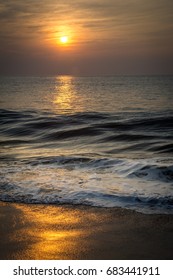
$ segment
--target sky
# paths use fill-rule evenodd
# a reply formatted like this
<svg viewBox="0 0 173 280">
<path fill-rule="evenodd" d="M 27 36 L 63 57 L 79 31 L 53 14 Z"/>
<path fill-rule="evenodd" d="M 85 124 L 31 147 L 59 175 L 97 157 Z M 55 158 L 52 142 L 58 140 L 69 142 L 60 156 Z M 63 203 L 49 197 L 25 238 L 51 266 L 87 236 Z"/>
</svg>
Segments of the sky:
<svg viewBox="0 0 173 280">
<path fill-rule="evenodd" d="M 56 0 L 0 0 L 0 75 L 33 75 L 79 75 L 83 76 L 112 75 L 162 75 L 173 74 L 173 0 Z M 68 41 L 65 45 L 59 41 L 62 36 L 68 36 Z"/>
</svg>

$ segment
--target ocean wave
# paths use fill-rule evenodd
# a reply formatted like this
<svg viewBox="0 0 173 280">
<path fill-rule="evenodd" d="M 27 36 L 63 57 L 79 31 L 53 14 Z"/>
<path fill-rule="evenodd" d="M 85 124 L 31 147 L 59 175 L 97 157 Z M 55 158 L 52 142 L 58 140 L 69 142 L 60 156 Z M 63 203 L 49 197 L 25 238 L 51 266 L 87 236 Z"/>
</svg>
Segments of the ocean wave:
<svg viewBox="0 0 173 280">
<path fill-rule="evenodd" d="M 98 149 L 102 152 L 116 154 L 120 152 L 132 153 L 138 151 L 142 151 L 146 153 L 151 153 L 155 154 L 164 153 L 173 153 L 173 146 L 172 142 L 173 138 L 173 117 L 169 115 L 160 117 L 156 115 L 148 117 L 148 118 L 144 115 L 134 117 L 121 114 L 117 115 L 94 112 L 90 113 L 78 113 L 71 115 L 57 115 L 44 112 L 28 111 L 21 112 L 6 110 L 0 110 L 1 122 L 0 132 L 2 137 L 0 141 L 0 145 L 27 145 L 29 140 L 30 145 L 37 143 L 43 144 L 48 146 L 52 143 L 62 145 L 67 142 L 75 146 L 75 141 L 78 141 L 78 145 L 82 145 L 84 141 L 86 145 L 95 148 L 96 144 Z"/>
<path fill-rule="evenodd" d="M 142 212 L 148 208 L 148 212 L 171 212 L 173 209 L 173 165 L 166 165 L 165 161 L 161 162 L 146 160 L 140 160 L 116 159 L 92 157 L 86 157 L 82 156 L 65 156 L 39 157 L 27 159 L 19 161 L 10 161 L 9 159 L 10 164 L 4 164 L 1 169 L 0 196 L 0 200 L 5 201 L 28 203 L 66 204 L 85 204 L 94 206 L 111 207 L 121 207 L 131 209 L 135 209 Z"/>
<path fill-rule="evenodd" d="M 46 165 L 50 166 L 53 165 L 57 167 L 69 168 L 76 169 L 84 169 L 89 170 L 98 171 L 102 172 L 104 170 L 108 172 L 115 172 L 120 174 L 124 176 L 145 178 L 146 180 L 173 181 L 173 165 L 162 165 L 149 163 L 150 161 L 133 160 L 117 159 L 103 158 L 99 158 L 80 156 L 54 156 L 50 157 L 41 157 L 35 158 L 28 160 L 23 161 L 32 166 L 37 166 Z"/>
<path fill-rule="evenodd" d="M 38 190 L 32 188 L 27 190 L 19 186 L 8 183 L 0 183 L 0 200 L 7 202 L 13 202 L 31 204 L 53 204 L 60 205 L 64 204 L 75 205 L 86 205 L 96 207 L 120 207 L 128 209 L 132 209 L 141 212 L 150 214 L 155 213 L 173 213 L 173 196 L 161 196 L 157 195 L 153 196 L 135 195 L 106 194 L 95 190 L 90 191 L 84 190 L 70 192 L 70 194 L 66 191 L 61 190 L 57 190 L 54 188 L 49 188 L 43 187 Z"/>
<path fill-rule="evenodd" d="M 147 114 L 119 113 L 86 112 L 60 115 L 44 111 L 36 111 L 32 110 L 22 111 L 0 110 L 0 147 L 1 151 L 0 188 L 0 200 L 25 203 L 84 204 L 106 207 L 119 207 L 151 212 L 171 212 L 173 208 L 173 163 L 171 155 L 173 151 L 173 118 L 171 114 L 159 113 Z"/>
</svg>

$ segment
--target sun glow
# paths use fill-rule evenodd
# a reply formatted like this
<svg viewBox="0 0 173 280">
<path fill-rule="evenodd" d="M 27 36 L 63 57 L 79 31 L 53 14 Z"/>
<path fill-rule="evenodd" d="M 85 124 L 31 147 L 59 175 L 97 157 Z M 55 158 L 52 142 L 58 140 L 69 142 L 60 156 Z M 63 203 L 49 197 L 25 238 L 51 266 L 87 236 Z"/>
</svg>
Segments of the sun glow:
<svg viewBox="0 0 173 280">
<path fill-rule="evenodd" d="M 64 36 L 60 37 L 60 41 L 63 45 L 64 44 L 68 43 L 68 37 L 67 36 Z"/>
</svg>

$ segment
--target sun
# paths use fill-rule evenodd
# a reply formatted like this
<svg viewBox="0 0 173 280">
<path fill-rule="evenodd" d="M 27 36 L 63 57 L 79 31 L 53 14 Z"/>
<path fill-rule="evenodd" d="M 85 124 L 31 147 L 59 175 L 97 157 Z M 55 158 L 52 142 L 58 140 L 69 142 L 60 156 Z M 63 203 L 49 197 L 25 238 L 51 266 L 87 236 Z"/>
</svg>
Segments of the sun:
<svg viewBox="0 0 173 280">
<path fill-rule="evenodd" d="M 64 36 L 60 37 L 60 41 L 63 45 L 64 44 L 68 43 L 68 37 L 67 36 Z"/>
</svg>

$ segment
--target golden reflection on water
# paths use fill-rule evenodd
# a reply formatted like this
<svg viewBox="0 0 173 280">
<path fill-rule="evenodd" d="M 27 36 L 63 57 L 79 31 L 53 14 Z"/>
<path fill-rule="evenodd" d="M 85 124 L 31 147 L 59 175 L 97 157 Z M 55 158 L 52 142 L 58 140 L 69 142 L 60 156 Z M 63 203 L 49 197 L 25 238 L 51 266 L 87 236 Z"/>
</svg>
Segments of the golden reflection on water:
<svg viewBox="0 0 173 280">
<path fill-rule="evenodd" d="M 75 82 L 75 77 L 71 76 L 59 76 L 58 78 L 57 76 L 57 81 L 55 97 L 53 101 L 55 108 L 62 113 L 74 112 L 81 111 L 83 108 L 83 103 L 81 95 L 79 100 L 76 90 L 74 80 Z"/>
<path fill-rule="evenodd" d="M 71 259 L 78 257 L 78 250 L 81 245 L 81 241 L 84 246 L 86 236 L 89 232 L 85 233 L 85 226 L 81 224 L 83 215 L 80 215 L 80 212 L 74 209 L 62 207 L 48 206 L 29 206 L 17 204 L 16 209 L 21 212 L 22 227 L 17 229 L 15 236 L 13 236 L 13 240 L 17 240 L 18 244 L 23 244 L 26 246 L 23 246 L 24 252 L 21 248 L 17 259 Z"/>
</svg>

